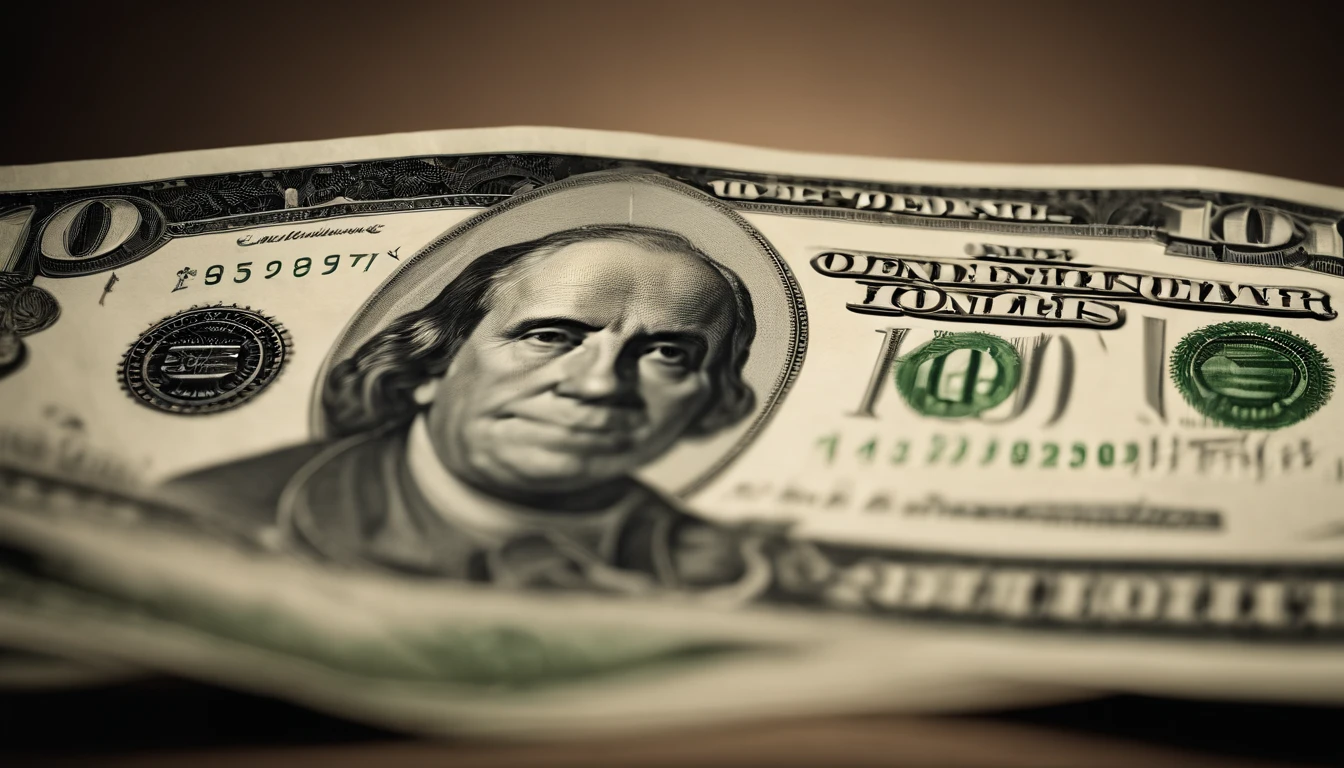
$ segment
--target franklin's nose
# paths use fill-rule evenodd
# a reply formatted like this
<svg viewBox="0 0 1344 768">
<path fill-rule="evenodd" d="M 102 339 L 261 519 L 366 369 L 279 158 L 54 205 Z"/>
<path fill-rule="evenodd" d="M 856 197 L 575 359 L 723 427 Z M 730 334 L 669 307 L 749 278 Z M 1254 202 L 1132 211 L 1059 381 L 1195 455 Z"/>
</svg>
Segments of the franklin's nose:
<svg viewBox="0 0 1344 768">
<path fill-rule="evenodd" d="M 633 360 L 628 360 L 620 345 L 598 341 L 591 338 L 565 358 L 562 376 L 556 390 L 559 394 L 584 400 L 609 401 L 631 404 L 636 401 L 636 380 L 637 370 Z"/>
</svg>

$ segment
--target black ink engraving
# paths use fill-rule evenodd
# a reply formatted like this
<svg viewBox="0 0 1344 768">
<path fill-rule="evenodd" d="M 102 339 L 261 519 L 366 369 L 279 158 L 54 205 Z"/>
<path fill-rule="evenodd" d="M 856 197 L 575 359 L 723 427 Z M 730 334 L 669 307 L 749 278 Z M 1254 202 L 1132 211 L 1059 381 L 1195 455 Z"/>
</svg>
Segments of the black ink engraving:
<svg viewBox="0 0 1344 768">
<path fill-rule="evenodd" d="M 110 269 L 148 254 L 170 238 L 280 224 L 299 224 L 349 216 L 456 207 L 489 207 L 512 197 L 583 173 L 632 167 L 653 170 L 747 211 L 979 232 L 1157 240 L 1168 243 L 1168 254 L 1240 264 L 1303 269 L 1344 276 L 1344 237 L 1340 230 L 1342 212 L 1273 198 L 1205 190 L 1124 190 L 979 188 L 850 181 L 738 172 L 731 170 L 586 156 L 542 154 L 492 154 L 408 158 L 171 179 L 90 189 L 0 193 L 0 218 L 21 212 L 34 222 L 17 250 L 24 269 L 53 277 L 85 274 Z M 250 245 L 270 239 L 243 235 L 239 244 Z M 278 237 L 316 236 L 311 232 L 296 231 Z"/>
<path fill-rule="evenodd" d="M 1025 247 L 984 243 L 968 243 L 964 250 L 967 255 L 977 259 L 1016 262 L 1020 261 L 1033 262 L 1045 261 L 1050 262 L 1072 262 L 1075 257 L 1074 251 L 1069 249 Z"/>
<path fill-rule="evenodd" d="M 98 303 L 101 306 L 105 306 L 105 300 L 108 294 L 112 291 L 115 284 L 119 282 L 119 278 L 114 271 L 105 284 Z"/>
<path fill-rule="evenodd" d="M 187 288 L 186 282 L 190 279 L 196 277 L 198 273 L 197 270 L 188 267 L 184 267 L 176 273 L 177 281 L 175 286 L 172 290 L 172 292 L 183 290 Z"/>
<path fill-rule="evenodd" d="M 119 373 L 124 388 L 139 402 L 162 411 L 178 414 L 208 414 L 239 406 L 257 395 L 278 376 L 290 352 L 290 344 L 284 329 L 271 319 L 249 308 L 217 306 L 193 308 L 179 313 L 152 326 L 127 350 Z"/>
<path fill-rule="evenodd" d="M 237 239 L 237 245 L 245 247 L 267 244 L 281 243 L 318 237 L 341 236 L 355 234 L 380 234 L 385 226 L 381 224 L 349 227 L 325 227 L 312 231 L 294 230 L 283 234 L 259 236 L 245 235 Z"/>
<path fill-rule="evenodd" d="M 27 351 L 21 337 L 39 332 L 51 326 L 61 314 L 59 304 L 49 292 L 15 276 L 0 273 L 0 379 L 15 371 L 25 362 Z"/>
<path fill-rule="evenodd" d="M 43 275 L 64 277 L 94 274 L 123 266 L 146 256 L 166 242 L 165 218 L 159 209 L 143 197 L 132 195 L 110 195 L 91 198 L 82 190 L 83 198 L 60 204 L 35 231 L 32 239 Z"/>
<path fill-rule="evenodd" d="M 1125 313 L 1114 301 L 1137 302 L 1200 310 L 1333 319 L 1337 316 L 1327 292 L 1312 288 L 1234 283 L 1068 263 L 1059 265 L 1027 265 L 860 252 L 826 251 L 811 259 L 814 270 L 829 277 L 853 279 L 861 289 L 861 300 L 846 305 L 852 312 L 890 316 L 930 316 L 941 320 L 1112 328 L 1122 325 Z"/>
<path fill-rule="evenodd" d="M 724 205 L 662 177 L 602 174 L 570 181 L 482 214 L 420 252 L 366 307 L 411 296 L 439 274 L 443 285 L 426 303 L 399 305 L 337 356 L 320 384 L 324 437 L 314 442 L 191 473 L 168 484 L 163 492 L 195 509 L 215 510 L 256 541 L 296 541 L 325 560 L 517 587 L 564 588 L 635 594 L 653 589 L 758 591 L 765 583 L 737 532 L 701 519 L 638 473 L 683 445 L 759 424 L 791 381 L 803 352 L 797 288 L 769 245 Z M 449 271 L 455 251 L 495 237 L 505 244 L 463 254 L 460 271 Z M 772 340 L 757 340 L 758 314 L 772 323 Z M 222 489 L 241 483 L 250 489 L 246 503 Z M 707 463 L 741 446 L 696 453 Z M 749 357 L 769 361 L 754 373 L 747 370 Z M 685 232 L 654 226 L 665 219 Z M 528 237 L 503 239 L 527 226 Z"/>
</svg>

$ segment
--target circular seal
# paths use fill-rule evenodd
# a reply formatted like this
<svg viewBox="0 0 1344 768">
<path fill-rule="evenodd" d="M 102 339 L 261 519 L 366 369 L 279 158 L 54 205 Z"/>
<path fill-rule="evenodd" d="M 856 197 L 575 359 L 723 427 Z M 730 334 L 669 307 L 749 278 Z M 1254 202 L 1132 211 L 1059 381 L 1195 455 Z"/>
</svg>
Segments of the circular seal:
<svg viewBox="0 0 1344 768">
<path fill-rule="evenodd" d="M 54 324 L 60 313 L 60 306 L 54 297 L 44 289 L 28 284 L 12 275 L 0 274 L 0 379 L 22 367 L 27 357 L 27 349 L 21 337 L 42 331 Z"/>
<path fill-rule="evenodd" d="M 192 307 L 158 322 L 140 336 L 125 354 L 120 372 L 123 385 L 136 400 L 150 407 L 176 414 L 207 414 L 238 406 L 255 396 L 276 378 L 290 352 L 290 342 L 282 326 L 252 309 L 233 306 Z"/>
<path fill-rule="evenodd" d="M 902 396 L 912 408 L 922 415 L 946 418 L 956 418 L 977 415 L 999 405 L 1013 392 L 1019 381 L 1021 361 L 1018 353 L 1010 343 L 995 335 L 978 332 L 967 332 L 942 335 L 916 349 L 896 367 L 896 386 Z"/>
<path fill-rule="evenodd" d="M 1333 370 L 1325 358 L 1312 343 L 1290 332 L 1264 323 L 1233 321 L 1203 327 L 1186 335 L 1171 353 L 1171 372 L 1175 385 L 1188 403 L 1203 415 L 1220 424 L 1242 429 L 1276 429 L 1299 422 L 1319 409 L 1328 399 L 1333 388 Z"/>
</svg>

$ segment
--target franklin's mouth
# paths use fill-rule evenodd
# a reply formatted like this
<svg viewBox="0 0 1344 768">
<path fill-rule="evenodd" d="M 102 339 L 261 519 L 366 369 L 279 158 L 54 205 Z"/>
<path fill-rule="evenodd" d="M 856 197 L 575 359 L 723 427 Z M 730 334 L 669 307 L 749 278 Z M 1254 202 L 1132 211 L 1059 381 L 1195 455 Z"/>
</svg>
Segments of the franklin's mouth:
<svg viewBox="0 0 1344 768">
<path fill-rule="evenodd" d="M 500 421 L 513 421 L 528 438 L 549 447 L 609 451 L 629 450 L 635 442 L 633 436 L 634 426 L 626 423 L 606 423 L 598 424 L 582 421 L 569 423 L 551 418 L 539 418 L 523 414 L 510 413 L 500 415 Z"/>
</svg>

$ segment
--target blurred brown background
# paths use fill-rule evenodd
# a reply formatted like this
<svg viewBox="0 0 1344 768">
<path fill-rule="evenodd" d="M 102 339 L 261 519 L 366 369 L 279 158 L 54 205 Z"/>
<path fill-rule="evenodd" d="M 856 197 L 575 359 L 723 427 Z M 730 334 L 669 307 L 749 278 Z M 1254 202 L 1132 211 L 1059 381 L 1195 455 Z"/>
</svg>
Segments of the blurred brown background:
<svg viewBox="0 0 1344 768">
<path fill-rule="evenodd" d="M 803 150 L 969 161 L 1199 164 L 1226 167 L 1344 185 L 1340 4 L 1331 2 L 955 2 L 638 2 L 408 2 L 403 0 L 296 2 L 237 0 L 226 4 L 25 2 L 23 21 L 11 14 L 0 54 L 7 58 L 0 165 L 443 128 L 527 124 L 639 131 Z"/>
<path fill-rule="evenodd" d="M 1336 2 L 775 2 L 334 2 L 149 3 L 38 2 L 7 10 L 0 42 L 0 165 L 432 129 L 527 124 L 638 131 L 811 151 L 970 161 L 1078 163 L 1172 163 L 1228 167 L 1344 186 L 1344 60 L 1337 51 L 1344 13 Z M 390 762 L 415 765 L 1193 765 L 1344 764 L 1344 749 L 1336 736 L 1341 710 L 1116 697 L 1092 703 L 959 718 L 866 717 L 784 723 L 596 743 L 520 746 L 409 740 L 269 700 L 178 682 L 151 682 L 97 691 L 0 696 L 0 762 L 16 765 L 48 761 L 110 765 L 372 765 Z"/>
</svg>

